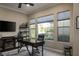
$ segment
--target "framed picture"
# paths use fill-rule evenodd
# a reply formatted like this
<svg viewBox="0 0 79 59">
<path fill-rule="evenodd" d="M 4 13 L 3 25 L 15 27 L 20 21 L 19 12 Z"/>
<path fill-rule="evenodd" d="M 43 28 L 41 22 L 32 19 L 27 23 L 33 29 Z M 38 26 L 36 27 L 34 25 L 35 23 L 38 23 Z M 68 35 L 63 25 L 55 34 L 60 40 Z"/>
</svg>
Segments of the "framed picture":
<svg viewBox="0 0 79 59">
<path fill-rule="evenodd" d="M 76 19 L 76 29 L 79 29 L 79 16 L 77 16 Z"/>
</svg>

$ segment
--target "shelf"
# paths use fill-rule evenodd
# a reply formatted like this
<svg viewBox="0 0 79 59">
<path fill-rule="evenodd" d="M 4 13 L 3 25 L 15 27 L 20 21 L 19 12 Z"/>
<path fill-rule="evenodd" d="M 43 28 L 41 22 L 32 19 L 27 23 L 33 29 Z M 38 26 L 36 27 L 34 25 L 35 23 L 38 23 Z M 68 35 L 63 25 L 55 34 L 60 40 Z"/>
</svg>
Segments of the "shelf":
<svg viewBox="0 0 79 59">
<path fill-rule="evenodd" d="M 26 33 L 30 31 L 28 31 L 21 31 L 19 32 Z"/>
<path fill-rule="evenodd" d="M 25 26 L 24 24 L 20 26 L 19 29 L 19 31 L 23 34 L 20 34 L 24 37 L 22 38 L 26 40 L 27 38 L 27 40 L 31 37 L 28 35 L 30 35 L 29 31 L 30 33 L 29 28 L 29 26 Z"/>
</svg>

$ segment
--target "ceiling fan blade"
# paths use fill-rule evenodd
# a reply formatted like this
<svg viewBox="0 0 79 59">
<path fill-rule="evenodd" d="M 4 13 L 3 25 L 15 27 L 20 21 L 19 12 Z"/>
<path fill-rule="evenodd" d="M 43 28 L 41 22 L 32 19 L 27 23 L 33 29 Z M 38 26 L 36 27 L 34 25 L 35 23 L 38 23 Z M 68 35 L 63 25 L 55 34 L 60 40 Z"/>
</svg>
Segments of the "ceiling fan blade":
<svg viewBox="0 0 79 59">
<path fill-rule="evenodd" d="M 21 8 L 22 4 L 23 3 L 19 3 L 18 8 Z"/>
</svg>

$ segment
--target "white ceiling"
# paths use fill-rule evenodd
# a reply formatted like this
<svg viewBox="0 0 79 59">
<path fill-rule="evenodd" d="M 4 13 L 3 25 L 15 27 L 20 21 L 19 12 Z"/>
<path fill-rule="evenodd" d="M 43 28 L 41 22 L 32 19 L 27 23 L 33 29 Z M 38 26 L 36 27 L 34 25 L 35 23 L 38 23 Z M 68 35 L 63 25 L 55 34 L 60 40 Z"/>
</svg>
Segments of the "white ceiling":
<svg viewBox="0 0 79 59">
<path fill-rule="evenodd" d="M 23 3 L 21 8 L 18 8 L 18 3 L 0 3 L 0 7 L 7 8 L 11 10 L 13 10 L 21 13 L 28 14 L 26 15 L 32 14 L 36 12 L 38 12 L 42 10 L 45 10 L 46 9 L 54 6 L 58 4 L 56 3 L 34 3 L 34 6 L 32 7 L 26 7 L 25 4 L 24 5 Z"/>
</svg>

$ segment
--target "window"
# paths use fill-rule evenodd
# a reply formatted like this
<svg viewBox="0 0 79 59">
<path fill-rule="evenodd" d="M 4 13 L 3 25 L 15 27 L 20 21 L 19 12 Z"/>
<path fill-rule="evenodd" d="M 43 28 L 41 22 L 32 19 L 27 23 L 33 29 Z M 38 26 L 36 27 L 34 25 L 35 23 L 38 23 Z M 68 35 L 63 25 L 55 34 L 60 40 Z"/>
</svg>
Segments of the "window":
<svg viewBox="0 0 79 59">
<path fill-rule="evenodd" d="M 58 13 L 58 20 L 60 20 L 69 19 L 70 17 L 71 16 L 69 11 L 66 11 Z"/>
<path fill-rule="evenodd" d="M 53 16 L 54 15 L 51 15 L 47 16 L 38 18 L 37 22 L 38 30 L 38 36 L 40 34 L 44 34 L 45 35 L 45 39 L 48 40 L 53 40 L 54 38 L 53 39 L 54 35 L 53 37 L 54 29 Z"/>
<path fill-rule="evenodd" d="M 36 29 L 36 24 L 34 23 L 36 23 L 35 19 L 32 19 L 30 22 L 30 34 L 31 38 L 35 38 L 36 36 L 35 37 L 36 33 L 35 35 L 36 31 L 35 33 Z"/>
<path fill-rule="evenodd" d="M 34 25 L 30 25 L 30 30 L 31 38 L 35 38 L 35 23 Z"/>
<path fill-rule="evenodd" d="M 69 42 L 70 38 L 70 11 L 66 11 L 64 12 L 58 13 L 58 18 L 57 16 L 58 20 L 58 41 L 67 42 Z"/>
<path fill-rule="evenodd" d="M 58 27 L 69 26 L 70 26 L 70 20 L 68 19 L 69 20 L 59 21 L 58 22 Z"/>
</svg>

